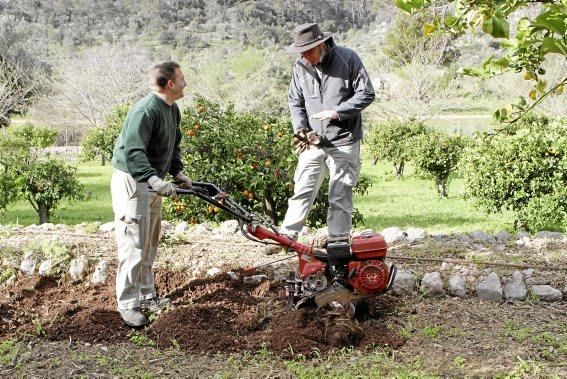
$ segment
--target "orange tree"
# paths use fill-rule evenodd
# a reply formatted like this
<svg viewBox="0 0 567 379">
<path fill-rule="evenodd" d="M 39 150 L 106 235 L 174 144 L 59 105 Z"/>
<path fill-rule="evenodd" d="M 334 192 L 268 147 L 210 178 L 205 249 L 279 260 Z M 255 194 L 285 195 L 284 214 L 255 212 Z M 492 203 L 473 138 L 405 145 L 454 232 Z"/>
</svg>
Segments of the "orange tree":
<svg viewBox="0 0 567 379">
<path fill-rule="evenodd" d="M 287 200 L 293 193 L 293 174 L 297 159 L 292 147 L 292 127 L 288 120 L 267 115 L 236 112 L 231 104 L 225 109 L 202 98 L 197 98 L 194 105 L 185 109 L 182 114 L 181 129 L 183 134 L 182 151 L 186 174 L 195 181 L 204 181 L 213 183 L 225 191 L 245 208 L 265 215 L 270 222 L 277 224 L 281 222 L 287 208 Z M 167 200 L 164 205 L 164 213 L 167 218 L 182 219 L 195 223 L 207 220 L 222 221 L 232 217 L 219 208 L 205 203 L 195 198 L 184 197 L 176 200 Z M 328 205 L 327 196 L 327 185 L 323 185 L 315 202 L 307 222 L 307 226 L 321 226 L 325 224 Z M 369 180 L 363 176 L 356 190 L 364 193 L 369 185 Z M 354 224 L 362 220 L 362 215 L 355 211 Z"/>
</svg>

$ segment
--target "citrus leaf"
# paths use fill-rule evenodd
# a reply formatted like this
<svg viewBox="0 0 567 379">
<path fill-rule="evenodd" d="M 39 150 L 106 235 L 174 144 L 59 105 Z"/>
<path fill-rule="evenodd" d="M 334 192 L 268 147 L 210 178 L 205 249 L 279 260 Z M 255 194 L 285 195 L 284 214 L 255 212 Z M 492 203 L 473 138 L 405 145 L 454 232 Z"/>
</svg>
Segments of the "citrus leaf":
<svg viewBox="0 0 567 379">
<path fill-rule="evenodd" d="M 423 27 L 423 35 L 426 36 L 427 36 L 433 33 L 437 30 L 437 25 L 426 23 Z"/>
<path fill-rule="evenodd" d="M 551 53 L 555 53 L 563 55 L 567 55 L 567 46 L 566 46 L 564 41 L 551 37 L 544 37 L 541 47 L 544 54 Z"/>
</svg>

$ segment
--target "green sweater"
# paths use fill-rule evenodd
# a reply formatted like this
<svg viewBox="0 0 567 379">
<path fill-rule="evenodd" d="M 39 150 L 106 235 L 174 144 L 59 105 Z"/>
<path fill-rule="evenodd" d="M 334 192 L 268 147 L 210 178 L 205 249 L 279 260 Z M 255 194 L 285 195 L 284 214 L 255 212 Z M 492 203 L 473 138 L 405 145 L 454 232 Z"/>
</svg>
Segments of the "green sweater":
<svg viewBox="0 0 567 379">
<path fill-rule="evenodd" d="M 179 127 L 181 115 L 177 103 L 170 106 L 154 93 L 150 93 L 133 106 L 126 118 L 121 132 L 116 142 L 113 153 L 112 164 L 115 168 L 131 174 L 134 179 L 139 182 L 146 182 L 151 176 L 156 175 L 163 179 L 168 173 L 174 176 L 181 172 L 183 168 L 180 150 L 181 133 Z"/>
</svg>

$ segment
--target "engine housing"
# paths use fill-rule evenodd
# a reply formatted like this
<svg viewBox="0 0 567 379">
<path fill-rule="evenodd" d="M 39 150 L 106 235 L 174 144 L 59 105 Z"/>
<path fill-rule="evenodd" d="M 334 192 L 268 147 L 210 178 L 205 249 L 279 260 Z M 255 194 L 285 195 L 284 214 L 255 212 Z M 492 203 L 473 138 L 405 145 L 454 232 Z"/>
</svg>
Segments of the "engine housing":
<svg viewBox="0 0 567 379">
<path fill-rule="evenodd" d="M 348 274 L 347 283 L 355 289 L 365 293 L 377 293 L 383 291 L 387 288 L 389 281 L 389 269 L 383 260 L 367 260 L 363 261 L 352 261 L 348 263 L 347 268 Z"/>
</svg>

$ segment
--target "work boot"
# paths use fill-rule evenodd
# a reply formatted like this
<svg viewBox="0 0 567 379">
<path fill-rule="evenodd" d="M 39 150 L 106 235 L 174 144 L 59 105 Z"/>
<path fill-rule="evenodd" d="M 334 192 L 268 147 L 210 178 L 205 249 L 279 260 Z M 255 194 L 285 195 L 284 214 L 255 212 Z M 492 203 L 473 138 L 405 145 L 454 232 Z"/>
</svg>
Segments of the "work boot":
<svg viewBox="0 0 567 379">
<path fill-rule="evenodd" d="M 152 312 L 160 311 L 164 309 L 170 304 L 171 300 L 168 298 L 153 297 L 155 298 L 146 299 L 140 301 L 140 308 Z"/>
<path fill-rule="evenodd" d="M 138 308 L 128 309 L 118 309 L 118 313 L 119 312 L 125 324 L 132 327 L 141 327 L 147 325 L 147 320 L 145 316 L 141 312 L 139 306 Z"/>
</svg>

